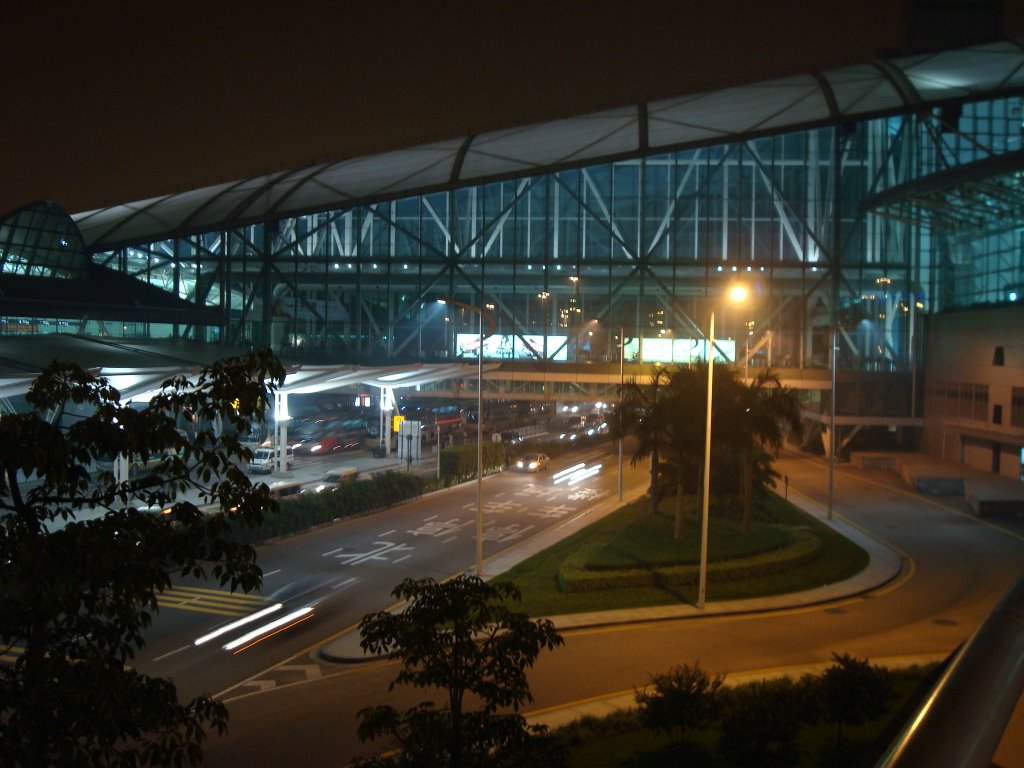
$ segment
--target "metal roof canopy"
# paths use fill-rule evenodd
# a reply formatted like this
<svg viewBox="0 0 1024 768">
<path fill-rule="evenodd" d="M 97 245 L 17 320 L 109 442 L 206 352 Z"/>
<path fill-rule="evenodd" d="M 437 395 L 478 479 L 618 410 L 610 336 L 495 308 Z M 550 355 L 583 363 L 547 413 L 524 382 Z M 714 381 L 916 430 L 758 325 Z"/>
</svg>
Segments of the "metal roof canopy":
<svg viewBox="0 0 1024 768">
<path fill-rule="evenodd" d="M 358 385 L 392 388 L 416 387 L 452 378 L 476 378 L 479 370 L 477 364 L 416 364 L 411 365 L 368 367 L 352 366 L 286 366 L 285 382 L 277 391 L 288 394 L 309 394 Z M 96 376 L 106 377 L 121 394 L 122 401 L 145 400 L 157 393 L 163 382 L 176 376 L 193 376 L 204 366 L 197 364 L 153 367 L 93 366 L 88 369 Z M 38 371 L 10 371 L 0 375 L 0 398 L 10 398 L 26 394 L 38 375 Z M 501 366 L 496 364 L 484 364 L 483 372 L 493 371 Z"/>
<path fill-rule="evenodd" d="M 1019 228 L 1024 211 L 1024 149 L 955 167 L 893 187 L 862 201 L 861 209 L 899 220 L 917 223 L 926 219 L 934 226 L 953 231 L 965 231 L 975 236 L 982 231 L 991 234 Z"/>
<path fill-rule="evenodd" d="M 91 253 L 191 233 L 414 195 L 447 188 L 638 156 L 662 149 L 666 152 L 835 123 L 922 110 L 931 105 L 1024 92 L 1024 40 L 1015 39 L 961 49 L 898 58 L 618 108 L 550 122 L 494 131 L 372 156 L 350 158 L 81 213 L 73 216 Z"/>
</svg>

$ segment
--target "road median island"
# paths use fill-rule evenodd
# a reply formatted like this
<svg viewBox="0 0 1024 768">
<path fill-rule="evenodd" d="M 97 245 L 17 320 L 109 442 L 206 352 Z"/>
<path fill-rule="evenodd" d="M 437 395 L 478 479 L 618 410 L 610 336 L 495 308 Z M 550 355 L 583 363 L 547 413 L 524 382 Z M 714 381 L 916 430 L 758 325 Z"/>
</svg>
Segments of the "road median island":
<svg viewBox="0 0 1024 768">
<path fill-rule="evenodd" d="M 688 519 L 683 538 L 675 541 L 672 535 L 674 499 L 667 499 L 655 515 L 650 509 L 650 500 L 645 497 L 625 506 L 516 565 L 497 578 L 516 583 L 524 594 L 521 609 L 533 615 L 558 615 L 695 602 L 699 572 L 700 525 L 696 520 Z M 866 568 L 869 555 L 859 546 L 777 496 L 762 500 L 760 515 L 747 534 L 739 521 L 724 514 L 710 518 L 708 578 L 710 600 L 734 600 L 804 591 L 847 579 Z"/>
<path fill-rule="evenodd" d="M 586 592 L 600 590 L 646 587 L 659 588 L 694 587 L 699 581 L 699 563 L 687 563 L 678 565 L 644 568 L 590 568 L 586 558 L 594 544 L 583 546 L 565 560 L 559 570 L 559 585 L 566 592 Z M 722 562 L 709 563 L 707 579 L 710 584 L 764 577 L 798 568 L 812 562 L 822 554 L 823 546 L 821 539 L 808 531 L 799 530 L 792 532 L 786 545 L 780 548 Z"/>
</svg>

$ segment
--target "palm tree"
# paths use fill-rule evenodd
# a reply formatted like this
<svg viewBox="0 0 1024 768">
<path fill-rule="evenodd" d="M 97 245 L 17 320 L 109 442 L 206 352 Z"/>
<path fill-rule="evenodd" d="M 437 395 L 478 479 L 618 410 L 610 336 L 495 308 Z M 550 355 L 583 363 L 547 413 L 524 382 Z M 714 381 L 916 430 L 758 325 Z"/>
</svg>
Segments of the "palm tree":
<svg viewBox="0 0 1024 768">
<path fill-rule="evenodd" d="M 612 437 L 617 439 L 631 433 L 637 437 L 637 446 L 631 458 L 631 465 L 636 466 L 639 462 L 650 459 L 650 483 L 648 494 L 651 500 L 651 512 L 656 513 L 661 497 L 659 480 L 660 460 L 667 438 L 661 413 L 664 407 L 661 402 L 664 386 L 671 379 L 668 370 L 661 367 L 654 367 L 649 385 L 640 384 L 633 378 L 624 384 L 620 399 L 619 417 L 613 426 Z"/>
<path fill-rule="evenodd" d="M 686 477 L 693 478 L 696 487 L 700 488 L 700 479 L 703 468 L 703 451 L 704 437 L 703 420 L 694 417 L 704 412 L 706 399 L 706 365 L 702 375 L 700 367 L 679 367 L 671 371 L 659 405 L 657 420 L 666 437 L 664 452 L 675 466 L 676 490 L 674 516 L 674 539 L 682 539 L 684 527 L 684 506 Z"/>
<path fill-rule="evenodd" d="M 730 448 L 730 452 L 742 461 L 743 531 L 750 532 L 753 492 L 756 484 L 762 490 L 768 485 L 774 486 L 774 478 L 778 476 L 771 466 L 771 454 L 781 449 L 788 432 L 798 436 L 801 432 L 800 409 L 798 398 L 793 390 L 783 386 L 777 375 L 769 369 L 758 374 L 749 385 L 742 385 L 734 375 L 727 378 L 730 383 L 721 409 L 716 408 L 718 440 Z"/>
</svg>

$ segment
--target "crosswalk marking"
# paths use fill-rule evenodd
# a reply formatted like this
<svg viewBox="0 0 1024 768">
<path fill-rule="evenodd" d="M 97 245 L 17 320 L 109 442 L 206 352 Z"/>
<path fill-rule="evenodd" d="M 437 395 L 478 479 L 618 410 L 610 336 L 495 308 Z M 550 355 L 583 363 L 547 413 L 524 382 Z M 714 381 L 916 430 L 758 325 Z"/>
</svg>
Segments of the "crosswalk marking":
<svg viewBox="0 0 1024 768">
<path fill-rule="evenodd" d="M 157 604 L 163 608 L 171 608 L 196 612 L 228 616 L 242 616 L 263 604 L 264 600 L 262 596 L 197 587 L 174 586 L 157 595 Z"/>
</svg>

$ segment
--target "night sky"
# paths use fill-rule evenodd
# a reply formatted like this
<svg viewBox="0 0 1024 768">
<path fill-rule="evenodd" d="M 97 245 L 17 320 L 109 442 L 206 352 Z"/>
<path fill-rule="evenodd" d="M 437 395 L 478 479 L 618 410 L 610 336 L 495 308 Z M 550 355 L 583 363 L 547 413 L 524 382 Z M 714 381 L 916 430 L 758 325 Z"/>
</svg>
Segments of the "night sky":
<svg viewBox="0 0 1024 768">
<path fill-rule="evenodd" d="M 19 3 L 5 11 L 2 32 L 3 77 L 0 215 L 36 199 L 49 197 L 71 213 L 272 171 L 680 94 L 856 62 L 900 48 L 905 35 L 898 0 L 861 0 L 840 5 L 819 0 L 724 0 L 720 2 L 478 2 L 381 2 L 371 3 L 267 3 Z"/>
</svg>

